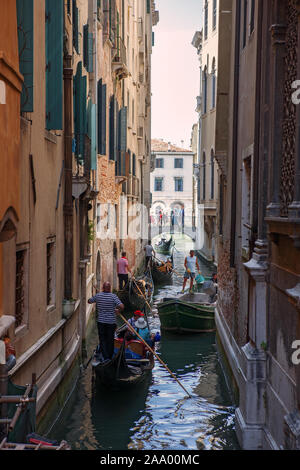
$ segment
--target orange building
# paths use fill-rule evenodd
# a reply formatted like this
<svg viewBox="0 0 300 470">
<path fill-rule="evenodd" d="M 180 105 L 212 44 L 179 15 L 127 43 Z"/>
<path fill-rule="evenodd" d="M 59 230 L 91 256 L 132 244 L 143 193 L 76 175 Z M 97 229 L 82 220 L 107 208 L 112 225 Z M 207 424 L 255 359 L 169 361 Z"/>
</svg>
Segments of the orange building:
<svg viewBox="0 0 300 470">
<path fill-rule="evenodd" d="M 20 194 L 19 168 L 20 132 L 20 94 L 22 90 L 23 77 L 19 72 L 16 2 L 7 2 L 7 0 L 0 0 L 0 117 L 1 170 L 0 177 L 0 317 L 6 313 L 3 310 L 2 301 L 3 277 L 5 274 L 5 267 L 3 263 L 3 257 L 4 245 L 14 238 L 16 234 L 19 216 Z"/>
</svg>

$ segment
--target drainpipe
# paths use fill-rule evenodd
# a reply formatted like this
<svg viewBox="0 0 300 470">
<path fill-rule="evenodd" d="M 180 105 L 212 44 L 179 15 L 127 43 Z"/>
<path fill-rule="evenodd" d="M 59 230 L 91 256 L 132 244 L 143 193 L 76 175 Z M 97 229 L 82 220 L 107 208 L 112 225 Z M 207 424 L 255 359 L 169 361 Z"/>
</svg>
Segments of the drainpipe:
<svg viewBox="0 0 300 470">
<path fill-rule="evenodd" d="M 239 107 L 239 77 L 240 55 L 240 43 L 241 21 L 241 2 L 237 0 L 236 7 L 235 50 L 234 79 L 233 127 L 232 156 L 232 171 L 231 214 L 231 226 L 230 249 L 230 267 L 235 267 L 236 234 L 236 219 L 237 175 L 237 163 L 238 141 L 238 131 L 239 121 L 238 117 Z"/>
<path fill-rule="evenodd" d="M 65 159 L 64 171 L 65 181 L 64 210 L 65 236 L 65 289 L 65 299 L 72 299 L 73 260 L 73 209 L 72 186 L 72 118 L 73 82 L 72 55 L 67 55 L 64 59 L 64 139 L 65 149 L 64 147 Z"/>
</svg>

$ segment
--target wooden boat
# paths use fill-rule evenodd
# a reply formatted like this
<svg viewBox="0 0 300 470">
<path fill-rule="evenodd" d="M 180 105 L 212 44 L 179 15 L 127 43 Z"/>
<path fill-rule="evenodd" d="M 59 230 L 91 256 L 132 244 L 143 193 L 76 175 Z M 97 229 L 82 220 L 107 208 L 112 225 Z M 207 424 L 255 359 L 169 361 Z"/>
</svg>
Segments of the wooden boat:
<svg viewBox="0 0 300 470">
<path fill-rule="evenodd" d="M 154 248 L 157 253 L 170 255 L 175 244 L 173 237 L 171 236 L 169 240 L 166 239 L 162 237 L 159 242 L 155 244 L 155 248 Z"/>
<path fill-rule="evenodd" d="M 154 289 L 154 285 L 152 276 L 150 268 L 146 273 L 142 276 L 136 279 L 130 279 L 129 285 L 129 289 L 128 294 L 129 302 L 132 308 L 142 310 L 149 310 L 148 304 L 151 304 L 153 296 Z"/>
<path fill-rule="evenodd" d="M 196 293 L 194 294 L 185 294 L 177 298 L 164 298 L 162 302 L 157 305 L 158 312 L 160 317 L 161 327 L 162 330 L 178 333 L 196 333 L 211 332 L 215 330 L 215 322 L 214 315 L 216 307 L 208 302 L 208 295 L 200 293 Z"/>
<path fill-rule="evenodd" d="M 169 266 L 166 261 L 160 261 L 156 259 L 155 258 L 152 262 L 152 276 L 155 284 L 160 284 L 167 283 L 172 281 L 173 272 L 172 270 L 174 266 L 173 259 L 173 255 L 170 259 L 171 262 Z"/>
<path fill-rule="evenodd" d="M 112 360 L 102 361 L 100 355 L 95 352 L 92 362 L 92 366 L 96 376 L 97 381 L 103 386 L 116 390 L 133 386 L 138 384 L 144 381 L 154 367 L 154 362 L 153 355 L 149 352 L 141 341 L 132 340 L 127 342 L 123 339 L 116 338 L 115 341 L 115 353 Z"/>
</svg>

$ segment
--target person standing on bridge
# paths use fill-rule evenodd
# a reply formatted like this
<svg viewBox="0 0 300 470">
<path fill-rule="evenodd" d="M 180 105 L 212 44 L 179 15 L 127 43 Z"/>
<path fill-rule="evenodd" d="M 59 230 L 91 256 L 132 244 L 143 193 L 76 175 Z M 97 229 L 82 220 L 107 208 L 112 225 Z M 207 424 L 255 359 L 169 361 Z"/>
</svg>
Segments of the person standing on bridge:
<svg viewBox="0 0 300 470">
<path fill-rule="evenodd" d="M 200 268 L 198 263 L 198 259 L 195 255 L 195 254 L 194 250 L 190 250 L 190 256 L 185 257 L 184 265 L 186 270 L 184 276 L 184 280 L 183 284 L 182 293 L 184 293 L 185 289 L 188 279 L 190 279 L 190 293 L 192 293 L 193 285 L 196 275 L 196 268 L 198 272 L 201 275 Z"/>
</svg>

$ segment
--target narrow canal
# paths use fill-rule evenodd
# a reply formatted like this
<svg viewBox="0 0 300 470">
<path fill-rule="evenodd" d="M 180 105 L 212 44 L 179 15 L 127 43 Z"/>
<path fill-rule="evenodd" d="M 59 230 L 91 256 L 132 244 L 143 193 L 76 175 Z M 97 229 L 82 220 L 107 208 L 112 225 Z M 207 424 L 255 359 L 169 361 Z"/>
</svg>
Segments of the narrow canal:
<svg viewBox="0 0 300 470">
<path fill-rule="evenodd" d="M 89 366 L 81 377 L 59 419 L 48 435 L 54 439 L 65 439 L 76 450 L 123 450 L 127 449 L 152 450 L 195 450 L 199 449 L 216 450 L 239 449 L 234 428 L 234 407 L 221 369 L 215 344 L 215 334 L 192 335 L 184 336 L 163 333 L 157 351 L 163 360 L 191 394 L 193 398 L 188 398 L 180 386 L 157 360 L 149 381 L 131 391 L 121 392 L 114 392 L 96 389 L 92 379 L 92 370 Z M 193 244 L 187 236 L 176 236 L 175 269 L 179 274 L 184 272 L 183 264 L 185 255 Z M 173 295 L 181 290 L 182 279 L 175 275 L 171 286 L 159 286 L 155 291 L 154 302 L 168 295 Z M 152 329 L 159 329 L 159 318 L 155 315 L 149 319 Z M 203 275 L 210 275 L 214 268 L 200 262 Z M 95 347 L 97 340 L 96 328 L 90 342 L 91 350 Z"/>
</svg>

